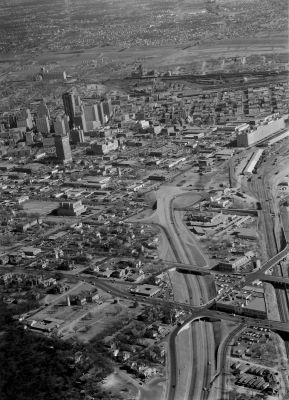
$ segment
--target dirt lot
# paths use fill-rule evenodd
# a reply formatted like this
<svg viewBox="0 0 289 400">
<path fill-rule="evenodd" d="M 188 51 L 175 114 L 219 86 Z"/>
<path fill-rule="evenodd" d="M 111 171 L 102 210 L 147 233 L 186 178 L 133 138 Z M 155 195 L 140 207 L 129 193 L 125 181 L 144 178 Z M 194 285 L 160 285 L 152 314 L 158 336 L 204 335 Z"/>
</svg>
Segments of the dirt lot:
<svg viewBox="0 0 289 400">
<path fill-rule="evenodd" d="M 45 309 L 35 315 L 34 318 L 38 320 L 42 320 L 49 317 L 66 321 L 61 326 L 59 330 L 65 340 L 74 336 L 81 341 L 86 342 L 106 331 L 109 335 L 109 331 L 113 332 L 117 327 L 121 327 L 140 312 L 140 307 L 134 308 L 130 308 L 133 302 L 125 300 L 121 300 L 117 302 L 107 293 L 98 289 L 99 299 L 92 303 L 87 303 L 82 306 L 75 305 L 71 306 L 67 306 L 67 296 L 69 293 L 70 299 L 75 295 L 88 294 L 89 292 L 96 293 L 95 287 L 87 283 L 81 282 L 74 286 L 66 293 L 57 296 L 51 295 L 46 297 L 46 303 L 51 302 Z"/>
</svg>

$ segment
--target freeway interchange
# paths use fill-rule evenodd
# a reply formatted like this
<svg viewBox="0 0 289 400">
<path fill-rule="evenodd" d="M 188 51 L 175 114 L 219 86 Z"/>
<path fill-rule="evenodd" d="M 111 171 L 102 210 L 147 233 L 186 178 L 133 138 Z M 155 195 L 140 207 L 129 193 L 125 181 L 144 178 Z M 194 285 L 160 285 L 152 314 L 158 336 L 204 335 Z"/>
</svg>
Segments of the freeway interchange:
<svg viewBox="0 0 289 400">
<path fill-rule="evenodd" d="M 174 299 L 170 301 L 154 298 L 137 297 L 138 301 L 152 305 L 166 305 L 190 312 L 190 318 L 181 325 L 176 327 L 170 335 L 168 343 L 168 382 L 164 399 L 169 400 L 197 399 L 206 400 L 216 400 L 209 389 L 213 387 L 212 383 L 216 377 L 216 371 L 222 370 L 226 353 L 226 344 L 222 350 L 222 355 L 216 364 L 213 325 L 214 321 L 223 320 L 237 323 L 235 335 L 246 326 L 251 326 L 267 328 L 280 332 L 289 332 L 289 326 L 288 321 L 273 321 L 260 319 L 218 311 L 212 309 L 219 296 L 211 297 L 203 277 L 199 275 L 176 273 L 172 267 L 172 271 L 168 270 L 174 291 Z M 175 204 L 183 194 L 175 188 L 171 187 L 159 190 L 157 201 L 159 206 L 154 214 L 141 222 L 159 225 L 163 235 L 162 258 L 171 261 L 173 266 L 177 264 L 191 266 L 193 271 L 196 264 L 198 270 L 203 267 L 205 271 L 208 267 L 206 258 L 198 247 L 191 234 L 183 224 L 178 211 L 174 212 Z M 279 264 L 289 254 L 289 246 L 287 245 L 263 264 L 259 270 L 247 275 L 240 286 L 246 286 L 254 281 L 262 278 L 267 270 Z M 130 293 L 116 288 L 108 282 L 96 280 L 96 286 L 116 296 L 136 300 L 135 296 Z M 228 341 L 234 336 L 231 332 L 228 336 Z M 201 197 L 196 196 L 196 203 Z"/>
<path fill-rule="evenodd" d="M 192 234 L 183 223 L 179 200 L 185 196 L 194 197 L 196 203 L 202 198 L 199 193 L 189 192 L 185 193 L 176 187 L 169 186 L 160 188 L 157 194 L 157 210 L 149 217 L 137 222 L 157 225 L 160 229 L 162 234 L 162 244 L 160 258 L 171 263 L 172 268 L 166 269 L 169 275 L 173 290 L 173 300 L 170 301 L 156 298 L 136 297 L 139 302 L 151 305 L 167 305 L 190 313 L 190 317 L 182 324 L 175 327 L 169 337 L 168 344 L 168 383 L 162 399 L 167 400 L 218 400 L 227 398 L 222 377 L 228 347 L 231 340 L 247 326 L 261 327 L 284 333 L 289 333 L 288 305 L 284 291 L 277 292 L 278 306 L 280 310 L 280 321 L 253 318 L 243 315 L 218 311 L 213 309 L 218 296 L 212 296 L 202 275 L 186 274 L 175 271 L 177 265 L 191 267 L 192 271 L 203 269 L 208 271 L 208 261 L 200 249 Z M 289 251 L 287 222 L 288 216 L 284 209 L 280 214 L 281 218 L 277 222 L 275 216 L 279 216 L 276 198 L 270 194 L 269 183 L 262 175 L 255 175 L 245 189 L 261 203 L 261 210 L 258 211 L 259 217 L 265 227 L 267 248 L 268 248 L 267 260 L 258 271 L 247 274 L 240 284 L 239 289 L 257 280 L 262 280 L 267 271 L 274 268 L 276 275 L 280 272 L 280 262 L 287 257 Z M 213 323 L 222 320 L 236 323 L 235 327 L 223 340 L 223 344 L 220 348 L 217 360 L 215 354 Z M 107 281 L 94 278 L 81 273 L 81 279 L 91 282 L 92 278 L 96 286 L 118 297 L 136 300 L 135 295 L 116 287 Z M 282 245 L 276 237 L 284 224 L 285 238 Z M 218 386 L 213 383 L 221 376 L 221 382 Z M 234 290 L 234 285 L 228 290 Z"/>
</svg>

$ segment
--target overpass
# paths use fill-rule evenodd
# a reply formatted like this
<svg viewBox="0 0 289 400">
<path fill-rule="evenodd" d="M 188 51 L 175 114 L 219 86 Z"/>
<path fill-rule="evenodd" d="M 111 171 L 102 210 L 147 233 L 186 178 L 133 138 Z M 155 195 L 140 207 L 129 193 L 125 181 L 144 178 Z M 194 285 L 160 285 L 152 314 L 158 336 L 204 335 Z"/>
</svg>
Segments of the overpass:
<svg viewBox="0 0 289 400">
<path fill-rule="evenodd" d="M 195 264 L 186 264 L 178 262 L 176 262 L 161 260 L 161 262 L 154 262 L 153 260 L 153 264 L 155 264 L 159 266 L 163 264 L 163 265 L 167 265 L 162 268 L 159 267 L 160 269 L 151 275 L 157 275 L 162 273 L 163 272 L 171 271 L 176 270 L 181 272 L 190 273 L 188 272 L 194 273 L 198 275 L 206 275 L 210 274 L 210 272 L 211 268 L 205 267 L 199 267 Z"/>
<path fill-rule="evenodd" d="M 273 284 L 275 286 L 286 288 L 288 288 L 289 286 L 289 278 L 287 277 L 278 276 L 264 275 L 262 279 L 260 279 L 264 282 Z"/>
<path fill-rule="evenodd" d="M 205 209 L 205 211 L 210 212 L 216 212 L 224 214 L 246 215 L 258 216 L 258 210 L 256 209 L 242 209 L 222 208 L 215 208 L 209 207 Z M 199 211 L 199 209 L 194 208 L 190 206 L 188 207 L 174 207 L 175 210 L 180 211 Z"/>
<path fill-rule="evenodd" d="M 285 248 L 275 255 L 261 266 L 261 268 L 257 271 L 251 273 L 246 276 L 243 282 L 243 286 L 250 285 L 253 281 L 258 280 L 263 280 L 264 275 L 266 271 L 280 263 L 283 259 L 287 257 L 289 253 L 289 244 L 286 244 Z"/>
<path fill-rule="evenodd" d="M 194 319 L 209 318 L 217 320 L 222 320 L 222 319 L 237 323 L 247 324 L 249 326 L 256 326 L 266 328 L 278 332 L 288 334 L 289 332 L 289 322 L 284 322 L 269 320 L 265 318 L 258 318 L 246 315 L 242 309 L 243 314 L 237 314 L 232 308 L 232 313 L 210 309 L 211 307 L 215 306 L 216 301 L 213 299 L 209 302 L 201 306 L 193 306 L 189 304 L 161 299 L 152 297 L 153 298 L 135 295 L 117 288 L 112 285 L 102 281 L 101 282 L 95 278 L 84 274 L 81 274 L 82 279 L 88 281 L 94 280 L 94 285 L 99 288 L 110 293 L 115 296 L 155 306 L 164 306 L 168 308 L 172 308 L 186 311 L 192 313 L 190 318 Z"/>
<path fill-rule="evenodd" d="M 221 319 L 227 320 L 232 322 L 245 324 L 249 326 L 260 327 L 269 329 L 275 331 L 279 333 L 284 333 L 289 334 L 289 322 L 274 321 L 272 320 L 257 318 L 233 314 L 229 314 L 225 312 L 210 310 L 197 311 L 196 319 L 202 318 Z M 196 315 L 193 313 L 193 317 Z"/>
</svg>

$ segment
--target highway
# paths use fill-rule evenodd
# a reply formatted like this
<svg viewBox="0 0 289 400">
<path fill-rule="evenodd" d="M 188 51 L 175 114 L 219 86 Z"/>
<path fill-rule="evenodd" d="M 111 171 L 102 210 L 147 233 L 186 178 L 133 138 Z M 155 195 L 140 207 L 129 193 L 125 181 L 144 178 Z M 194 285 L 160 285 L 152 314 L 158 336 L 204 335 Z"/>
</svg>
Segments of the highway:
<svg viewBox="0 0 289 400">
<path fill-rule="evenodd" d="M 284 211 L 280 213 L 277 204 L 277 200 L 270 185 L 270 176 L 275 182 L 277 177 L 275 177 L 276 173 L 273 175 L 274 169 L 271 164 L 275 154 L 273 154 L 260 168 L 259 174 L 253 177 L 251 183 L 251 188 L 261 205 L 262 211 L 259 212 L 265 227 L 264 231 L 268 256 L 273 256 L 272 261 L 274 258 L 274 254 L 276 254 L 282 245 L 280 238 L 282 233 L 285 235 L 285 248 L 276 256 L 281 262 L 280 254 L 288 252 L 288 216 Z M 287 290 L 275 288 L 275 290 L 281 322 L 289 322 L 289 300 Z M 283 268 L 280 262 L 274 262 L 271 266 L 276 268 L 273 274 L 283 276 L 284 274 Z M 289 344 L 287 341 L 285 344 L 287 355 L 289 357 Z M 287 150 L 280 147 L 279 152 L 283 152 Z M 279 171 L 277 169 L 277 176 L 279 175 Z M 284 228 L 282 231 L 282 224 Z"/>
<path fill-rule="evenodd" d="M 207 260 L 200 250 L 191 233 L 182 221 L 182 213 L 173 210 L 181 203 L 189 199 L 190 202 L 197 201 L 202 197 L 199 193 L 186 193 L 177 187 L 165 186 L 159 189 L 157 193 L 157 209 L 153 215 L 140 221 L 142 223 L 153 224 L 158 226 L 163 234 L 160 258 L 166 261 L 177 263 L 181 265 L 204 267 L 208 266 Z M 195 381 L 195 369 L 197 365 L 204 385 L 210 380 L 208 372 L 208 360 L 214 357 L 214 352 L 211 352 L 206 343 L 214 343 L 214 337 L 209 322 L 202 324 L 193 324 L 188 327 L 190 334 L 190 340 L 184 339 L 182 334 L 175 339 L 174 346 L 169 346 L 169 352 L 176 355 L 169 358 L 175 361 L 170 364 L 170 377 L 169 386 L 166 392 L 166 399 L 171 400 L 196 398 L 205 400 L 207 396 Z M 174 301 L 174 306 L 189 311 L 202 309 L 212 304 L 215 299 L 210 300 L 206 281 L 203 276 L 183 273 L 176 271 L 172 263 L 172 271 L 168 271 L 173 291 Z M 147 299 L 151 304 L 156 301 L 161 301 L 156 299 Z M 201 336 L 206 342 L 199 342 Z M 180 354 L 183 354 L 184 359 L 180 360 Z M 171 382 L 176 381 L 175 388 Z M 172 377 L 178 375 L 178 379 Z M 212 353 L 207 355 L 208 350 Z M 215 364 L 210 361 L 210 365 Z"/>
<path fill-rule="evenodd" d="M 206 393 L 202 393 L 202 388 L 210 378 L 208 371 L 208 364 L 214 356 L 214 352 L 212 352 L 208 343 L 214 343 L 214 335 L 209 323 L 204 324 L 193 324 L 189 326 L 191 337 L 192 348 L 191 361 L 192 359 L 190 373 L 187 377 L 186 389 L 183 393 L 182 388 L 178 388 L 178 382 L 175 390 L 176 394 L 168 393 L 167 399 L 177 399 L 181 392 L 184 400 L 194 398 L 203 399 L 207 398 Z M 167 225 L 167 230 L 172 242 L 172 246 L 176 261 L 185 264 L 195 263 L 201 266 L 207 266 L 207 261 L 194 242 L 191 234 L 184 225 L 181 219 L 176 216 L 174 212 L 174 202 L 179 195 L 171 197 L 167 195 L 162 198 L 160 215 L 165 218 L 161 220 L 163 225 Z M 205 281 L 202 276 L 198 276 L 182 274 L 185 281 L 187 292 L 186 298 L 181 299 L 193 306 L 199 306 L 204 302 L 209 300 Z M 177 290 L 176 295 L 182 298 L 182 294 Z M 170 366 L 177 372 L 178 366 Z M 181 273 L 178 272 L 173 275 L 179 274 Z M 184 342 L 183 346 L 187 346 Z M 178 353 L 178 349 L 174 350 Z M 204 339 L 201 342 L 200 338 Z"/>
<path fill-rule="evenodd" d="M 227 336 L 222 342 L 219 347 L 218 352 L 217 372 L 210 386 L 210 395 L 209 400 L 221 399 L 224 400 L 229 400 L 229 394 L 226 388 L 226 378 L 227 380 L 226 372 L 228 372 L 228 365 L 227 358 L 229 351 L 229 346 L 233 341 L 235 337 L 239 335 L 245 329 L 247 325 L 241 324 L 231 331 Z"/>
</svg>

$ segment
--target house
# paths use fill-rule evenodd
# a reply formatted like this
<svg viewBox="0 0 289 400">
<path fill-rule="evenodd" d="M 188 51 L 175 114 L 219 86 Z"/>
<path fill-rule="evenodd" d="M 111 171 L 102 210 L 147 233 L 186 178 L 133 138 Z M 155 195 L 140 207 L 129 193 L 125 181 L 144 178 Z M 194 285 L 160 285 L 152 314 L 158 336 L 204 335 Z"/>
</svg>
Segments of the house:
<svg viewBox="0 0 289 400">
<path fill-rule="evenodd" d="M 85 296 L 79 295 L 75 295 L 77 296 L 71 296 L 70 301 L 71 305 L 75 305 L 84 306 L 82 305 L 86 304 L 87 300 Z"/>
<path fill-rule="evenodd" d="M 9 259 L 9 263 L 13 265 L 17 265 L 21 260 L 22 258 L 18 252 L 13 252 L 9 254 L 8 255 Z"/>
<path fill-rule="evenodd" d="M 92 293 L 87 296 L 86 297 L 87 302 L 91 303 L 96 301 L 99 300 L 100 297 L 98 293 L 94 293 L 93 295 Z"/>
<path fill-rule="evenodd" d="M 1 265 L 5 265 L 9 262 L 9 258 L 7 254 L 0 254 L 0 267 Z"/>
<path fill-rule="evenodd" d="M 41 253 L 41 249 L 32 247 L 24 247 L 21 249 L 25 256 L 31 257 L 35 257 L 37 255 Z"/>
<path fill-rule="evenodd" d="M 40 286 L 44 288 L 46 288 L 56 284 L 56 279 L 51 277 L 52 278 L 42 279 L 39 285 Z"/>
</svg>

